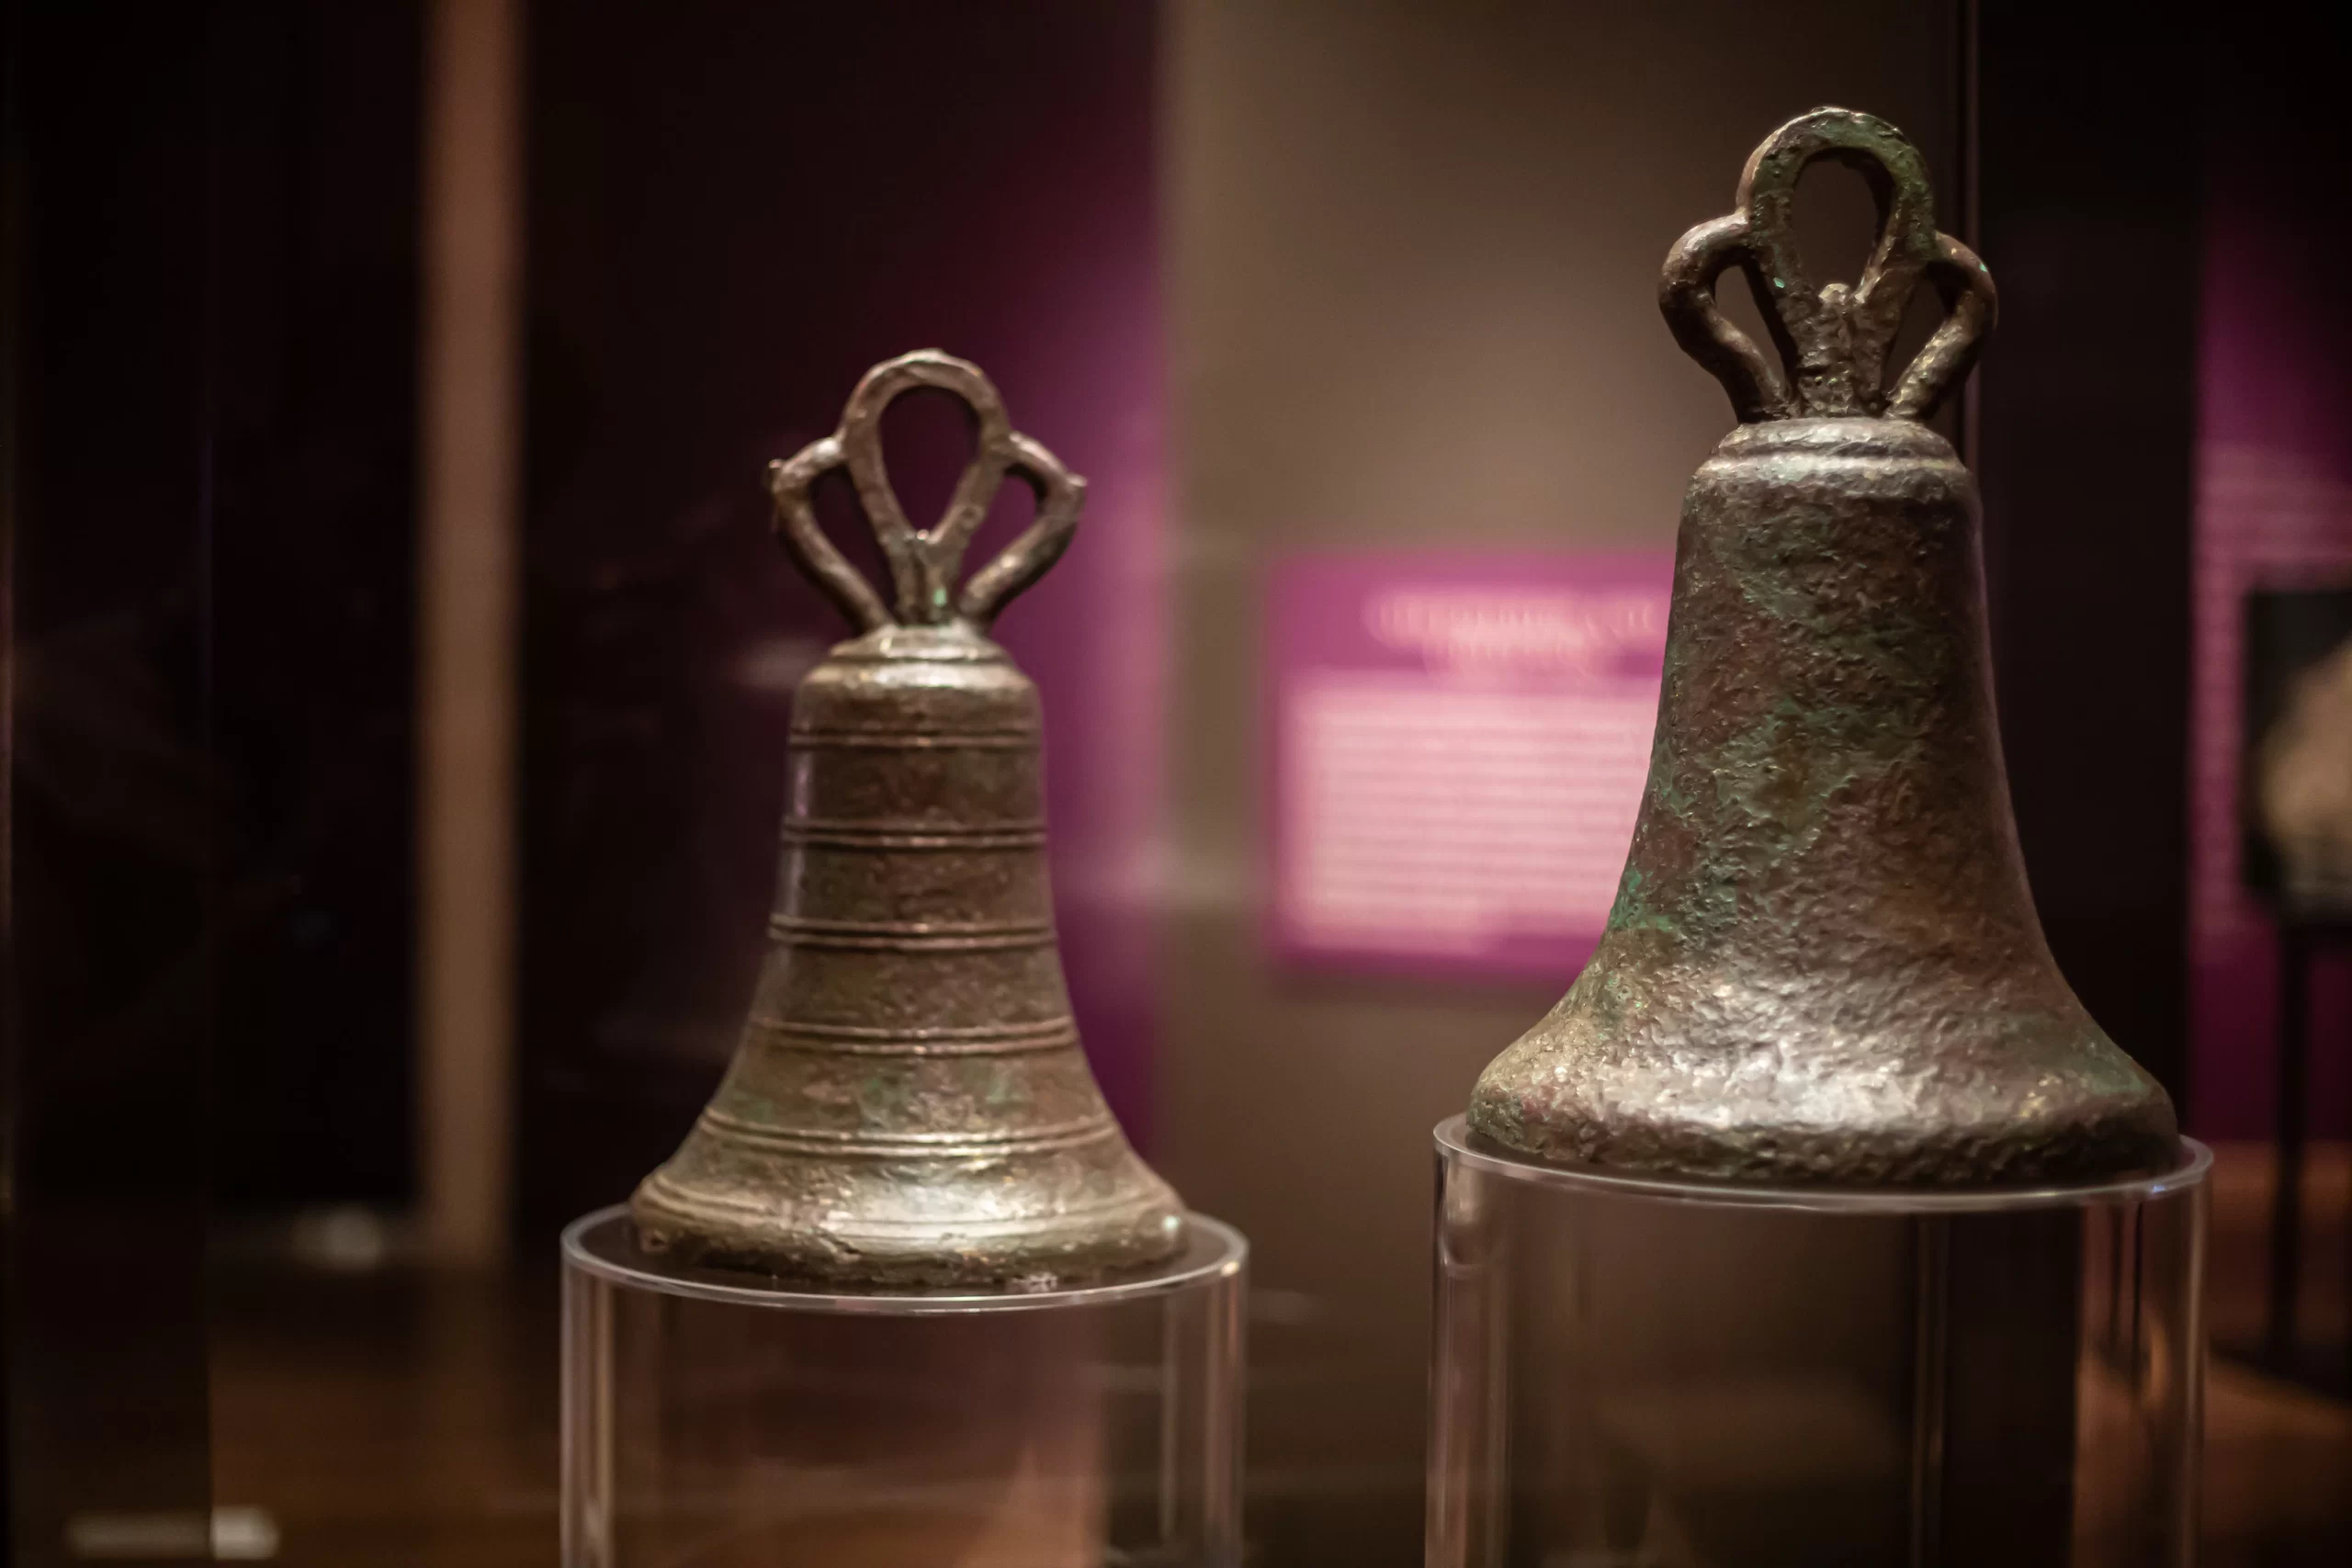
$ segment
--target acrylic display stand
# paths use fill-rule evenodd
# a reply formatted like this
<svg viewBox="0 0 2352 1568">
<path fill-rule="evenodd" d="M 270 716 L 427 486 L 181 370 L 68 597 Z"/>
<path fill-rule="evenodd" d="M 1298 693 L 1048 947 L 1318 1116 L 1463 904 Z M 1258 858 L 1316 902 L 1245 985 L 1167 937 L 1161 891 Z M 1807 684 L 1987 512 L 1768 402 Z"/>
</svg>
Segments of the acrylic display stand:
<svg viewBox="0 0 2352 1568">
<path fill-rule="evenodd" d="M 626 1212 L 616 1207 L 579 1220 L 565 1234 L 562 1519 L 564 1568 L 708 1568 L 820 1564 L 842 1568 L 1230 1568 L 1238 1565 L 1244 1239 L 1217 1221 L 1188 1215 L 1186 1249 L 1155 1271 L 1086 1288 L 1023 1294 L 823 1294 L 727 1274 L 677 1269 L 639 1250 Z"/>
<path fill-rule="evenodd" d="M 2181 1168 L 2159 1178 L 2046 1190 L 1949 1194 L 1759 1189 L 1639 1179 L 1538 1166 L 1472 1148 L 1458 1117 L 1438 1128 L 1437 1287 L 1427 1551 L 1430 1568 L 2167 1568 L 2193 1562 L 2204 1347 L 2200 1305 L 2210 1154 L 2190 1142 Z"/>
</svg>

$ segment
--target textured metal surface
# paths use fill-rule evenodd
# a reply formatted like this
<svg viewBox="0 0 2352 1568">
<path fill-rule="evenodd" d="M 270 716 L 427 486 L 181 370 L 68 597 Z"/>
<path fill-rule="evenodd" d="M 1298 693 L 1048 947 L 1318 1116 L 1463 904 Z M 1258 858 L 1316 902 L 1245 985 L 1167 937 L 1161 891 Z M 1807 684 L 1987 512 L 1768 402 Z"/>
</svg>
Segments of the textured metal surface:
<svg viewBox="0 0 2352 1568">
<path fill-rule="evenodd" d="M 876 367 L 853 393 L 838 432 L 769 470 L 779 537 L 860 630 L 807 675 L 793 702 L 789 798 L 770 947 L 741 1044 L 722 1085 L 677 1154 L 641 1184 L 630 1207 L 644 1245 L 689 1259 L 857 1286 L 1056 1284 L 1165 1258 L 1182 1241 L 1179 1201 L 1135 1154 L 1102 1100 L 1080 1045 L 1056 947 L 1044 839 L 1038 692 L 987 634 L 1001 606 L 1049 569 L 1071 539 L 1084 489 L 1044 447 L 1012 431 L 996 390 L 973 365 L 928 350 Z M 918 386 L 949 390 L 978 420 L 978 447 L 938 525 L 910 526 L 883 468 L 879 421 L 891 399 Z M 892 604 L 850 567 L 818 527 L 810 488 L 833 468 L 845 468 L 894 578 Z M 1028 483 L 1038 498 L 1034 524 L 996 558 L 957 587 L 963 552 L 1008 473 Z"/>
<path fill-rule="evenodd" d="M 2163 1090 L 2097 1027 L 2054 966 L 2033 908 L 2015 834 L 1993 705 L 1974 485 L 1949 443 L 1920 423 L 1963 378 L 1996 313 L 1990 275 L 1962 244 L 1936 232 L 1922 159 L 1895 129 L 1871 117 L 1825 107 L 1778 130 L 1749 160 L 1734 215 L 1695 228 L 1668 254 L 1660 303 L 1679 342 L 1725 385 L 1741 423 L 1695 474 L 1682 513 L 1658 728 L 1638 825 L 1603 941 L 1566 998 L 1485 1070 L 1469 1117 L 1481 1141 L 1544 1160 L 1739 1180 L 1950 1187 L 2093 1178 L 2172 1165 L 2178 1156 L 2174 1112 Z M 1790 242 L 1790 209 L 1800 170 L 1817 157 L 1854 165 L 1877 194 L 1883 233 L 1859 282 L 1814 288 Z M 1787 369 L 1779 371 L 1718 310 L 1713 286 L 1735 264 L 1746 270 Z M 1938 288 L 1946 316 L 1916 358 L 1891 376 L 1888 354 L 1920 281 Z"/>
</svg>

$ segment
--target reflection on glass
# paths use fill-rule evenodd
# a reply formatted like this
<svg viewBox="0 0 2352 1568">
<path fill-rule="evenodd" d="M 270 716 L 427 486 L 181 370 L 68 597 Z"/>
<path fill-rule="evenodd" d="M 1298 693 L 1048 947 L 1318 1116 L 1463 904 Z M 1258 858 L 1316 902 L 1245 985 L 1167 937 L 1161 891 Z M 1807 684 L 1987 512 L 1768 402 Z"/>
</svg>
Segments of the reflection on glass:
<svg viewBox="0 0 2352 1568">
<path fill-rule="evenodd" d="M 763 1287 L 746 1277 L 670 1268 L 639 1252 L 618 1209 L 575 1224 L 565 1242 L 564 1561 L 567 1568 L 808 1563 L 889 1568 L 1107 1568 L 1111 1563 L 1223 1568 L 1238 1563 L 1238 1416 L 1244 1243 L 1213 1220 L 1189 1216 L 1187 1248 L 1167 1266 L 1104 1286 L 1027 1294 L 823 1294 Z"/>
<path fill-rule="evenodd" d="M 1457 1118 L 1439 1129 L 1438 1289 L 1428 1560 L 1433 1568 L 1577 1563 L 1581 1568 L 1868 1568 L 1929 1563 L 2146 1568 L 2191 1561 L 2203 1350 L 2199 1307 L 2210 1156 L 2193 1143 L 2185 1167 L 2163 1178 L 2043 1191 L 1946 1194 L 1730 1188 L 1540 1168 L 1472 1150 Z"/>
</svg>

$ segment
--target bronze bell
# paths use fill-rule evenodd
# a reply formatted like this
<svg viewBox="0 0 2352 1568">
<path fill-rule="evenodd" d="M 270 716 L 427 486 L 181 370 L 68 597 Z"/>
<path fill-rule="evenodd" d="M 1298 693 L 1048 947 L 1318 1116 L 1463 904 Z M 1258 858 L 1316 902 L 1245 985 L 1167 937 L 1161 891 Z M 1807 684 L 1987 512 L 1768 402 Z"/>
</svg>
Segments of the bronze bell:
<svg viewBox="0 0 2352 1568">
<path fill-rule="evenodd" d="M 1996 315 L 1990 274 L 1966 246 L 1937 231 L 1922 158 L 1898 130 L 1869 115 L 1822 107 L 1775 130 L 1747 163 L 1733 214 L 1692 229 L 1668 255 L 1659 302 L 1679 344 L 1726 386 L 1740 423 L 1695 474 L 1681 516 L 1659 714 L 1645 792 L 1618 893 L 1597 953 L 1560 1004 L 1486 1068 L 1474 1091 L 1469 1122 L 1479 1139 L 1541 1160 L 1740 1181 L 1955 1187 L 2097 1179 L 2176 1164 L 2177 1122 L 2166 1095 L 2087 1015 L 2055 966 L 2035 914 L 2016 836 L 1994 711 L 1974 484 L 1950 444 L 1922 423 L 1963 378 Z M 1790 241 L 1790 209 L 1802 169 L 1825 157 L 1860 171 L 1877 198 L 1881 234 L 1858 284 L 1813 288 Z M 1745 271 L 1787 370 L 1781 375 L 1717 308 L 1714 283 L 1734 264 Z M 1920 280 L 1939 290 L 1945 318 L 1899 376 L 1885 362 Z"/>
<path fill-rule="evenodd" d="M 1037 581 L 1070 542 L 1084 483 L 1010 423 L 996 389 L 974 365 L 927 350 L 876 366 L 854 390 L 837 432 L 768 471 L 778 534 L 791 556 L 858 627 L 802 681 L 792 705 L 789 797 L 769 949 L 738 1050 L 720 1087 L 677 1153 L 638 1188 L 631 1209 L 642 1244 L 685 1258 L 857 1287 L 1045 1286 L 1154 1262 L 1176 1250 L 1182 1229 L 1178 1198 L 1136 1156 L 1105 1105 L 1081 1050 L 1058 959 L 1044 843 L 1040 695 L 988 633 L 1003 603 Z M 977 416 L 977 448 L 937 525 L 910 528 L 883 468 L 879 420 L 892 399 L 917 387 L 952 392 Z M 831 469 L 845 468 L 895 581 L 893 607 L 836 550 L 815 521 L 810 488 Z M 958 589 L 963 554 L 1008 472 L 1026 481 L 1038 498 L 1034 524 Z"/>
</svg>

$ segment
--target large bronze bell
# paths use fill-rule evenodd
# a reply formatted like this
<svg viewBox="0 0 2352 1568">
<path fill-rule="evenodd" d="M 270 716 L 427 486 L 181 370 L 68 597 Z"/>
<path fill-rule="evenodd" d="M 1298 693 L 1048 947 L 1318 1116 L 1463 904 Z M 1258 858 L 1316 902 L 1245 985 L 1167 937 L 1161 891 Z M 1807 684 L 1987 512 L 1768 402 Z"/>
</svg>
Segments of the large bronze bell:
<svg viewBox="0 0 2352 1568">
<path fill-rule="evenodd" d="M 1823 107 L 1781 127 L 1748 161 L 1733 215 L 1694 228 L 1668 254 L 1659 299 L 1678 342 L 1726 386 L 1740 423 L 1696 473 L 1682 511 L 1659 715 L 1647 784 L 1620 888 L 1596 954 L 1560 1004 L 1483 1072 L 1469 1116 L 1479 1139 L 1541 1160 L 1743 1181 L 1956 1187 L 2092 1179 L 2171 1166 L 2177 1158 L 2176 1119 L 2166 1095 L 2089 1018 L 2053 964 L 2032 906 L 2013 822 L 1994 711 L 1974 484 L 1950 444 L 1922 423 L 1963 378 L 1996 314 L 1990 274 L 1964 245 L 1937 231 L 1922 158 L 1895 128 L 1864 114 Z M 1813 288 L 1791 243 L 1791 207 L 1801 170 L 1823 157 L 1857 168 L 1876 194 L 1882 232 L 1859 283 Z M 1778 372 L 1717 308 L 1714 282 L 1735 264 L 1747 274 L 1787 370 Z M 1939 290 L 1946 317 L 1908 366 L 1888 375 L 1888 354 L 1921 280 Z"/>
<path fill-rule="evenodd" d="M 1043 446 L 1012 430 L 996 389 L 975 366 L 929 350 L 877 366 L 854 389 L 837 432 L 769 470 L 778 533 L 791 555 L 859 628 L 806 676 L 793 701 L 789 796 L 769 951 L 743 1035 L 724 1081 L 677 1153 L 639 1187 L 631 1209 L 642 1244 L 686 1259 L 861 1287 L 1046 1286 L 1157 1261 L 1181 1242 L 1179 1200 L 1134 1152 L 1102 1100 L 1080 1047 L 1057 955 L 1045 852 L 1038 691 L 987 634 L 1001 607 L 1054 564 L 1074 532 L 1084 488 Z M 921 532 L 909 525 L 883 468 L 879 420 L 894 397 L 919 387 L 955 393 L 978 418 L 977 450 L 939 524 Z M 824 536 L 811 510 L 811 486 L 834 468 L 845 469 L 894 578 L 889 606 Z M 1035 522 L 1000 557 L 957 586 L 963 553 L 1007 473 L 1020 476 L 1038 497 Z"/>
</svg>

